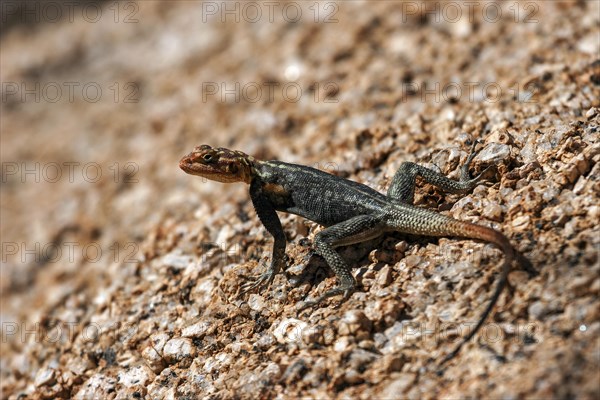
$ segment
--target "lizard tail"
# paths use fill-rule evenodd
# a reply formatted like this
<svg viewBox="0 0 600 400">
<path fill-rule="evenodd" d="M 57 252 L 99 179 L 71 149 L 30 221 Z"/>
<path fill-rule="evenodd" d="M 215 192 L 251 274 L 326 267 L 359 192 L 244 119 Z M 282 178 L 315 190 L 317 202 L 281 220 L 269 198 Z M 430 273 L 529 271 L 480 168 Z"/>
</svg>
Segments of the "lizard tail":
<svg viewBox="0 0 600 400">
<path fill-rule="evenodd" d="M 455 357 L 465 343 L 472 339 L 482 326 L 494 307 L 507 283 L 508 277 L 512 264 L 515 259 L 515 252 L 508 239 L 502 233 L 490 228 L 461 221 L 453 220 L 448 227 L 457 235 L 467 238 L 477 239 L 494 244 L 500 248 L 503 252 L 505 257 L 502 265 L 502 269 L 492 296 L 474 328 L 470 332 L 467 336 L 463 338 L 453 351 L 446 356 L 440 364 L 440 366 Z"/>
</svg>

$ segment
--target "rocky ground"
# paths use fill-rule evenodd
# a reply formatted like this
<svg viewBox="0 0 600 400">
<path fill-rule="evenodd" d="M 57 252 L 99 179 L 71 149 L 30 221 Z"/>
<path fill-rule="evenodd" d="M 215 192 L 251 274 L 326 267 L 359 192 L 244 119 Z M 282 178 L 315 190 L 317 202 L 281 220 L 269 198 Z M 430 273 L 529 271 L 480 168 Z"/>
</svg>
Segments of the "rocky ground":
<svg viewBox="0 0 600 400">
<path fill-rule="evenodd" d="M 454 2 L 287 2 L 259 3 L 106 1 L 98 3 L 16 2 L 3 9 L 1 140 L 2 138 L 1 398 L 437 398 L 441 397 L 534 398 L 598 398 L 600 394 L 599 220 L 600 214 L 600 10 L 598 1 L 546 2 L 473 2 L 472 7 Z M 345 303 L 333 298 L 314 310 L 296 313 L 296 304 L 336 285 L 334 276 L 319 257 L 311 255 L 311 243 L 319 227 L 296 216 L 280 215 L 288 240 L 289 267 L 268 290 L 240 296 L 239 287 L 269 262 L 272 240 L 256 217 L 244 185 L 223 185 L 187 175 L 177 168 L 180 157 L 202 142 L 239 149 L 258 157 L 307 164 L 385 191 L 401 161 L 415 161 L 456 177 L 473 139 L 482 140 L 472 173 L 496 165 L 489 181 L 466 196 L 445 195 L 427 184 L 418 187 L 416 203 L 457 218 L 500 229 L 534 265 L 535 274 L 516 267 L 509 277 L 510 285 L 480 335 L 440 372 L 436 364 L 480 314 L 490 295 L 503 254 L 485 243 L 448 238 L 432 239 L 396 234 L 341 250 L 362 287 Z"/>
</svg>

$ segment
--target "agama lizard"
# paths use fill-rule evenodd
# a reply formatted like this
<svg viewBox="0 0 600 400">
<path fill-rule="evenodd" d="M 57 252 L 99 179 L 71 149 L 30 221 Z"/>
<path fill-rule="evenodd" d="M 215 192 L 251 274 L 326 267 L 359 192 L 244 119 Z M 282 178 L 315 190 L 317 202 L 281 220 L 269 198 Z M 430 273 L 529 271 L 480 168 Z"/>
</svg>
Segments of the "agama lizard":
<svg viewBox="0 0 600 400">
<path fill-rule="evenodd" d="M 447 192 L 460 194 L 470 191 L 480 182 L 485 171 L 471 180 L 468 170 L 469 165 L 475 155 L 475 143 L 461 171 L 460 181 L 451 180 L 442 174 L 411 162 L 403 162 L 395 174 L 386 195 L 362 184 L 309 167 L 277 161 L 262 161 L 242 152 L 205 145 L 198 146 L 189 154 L 182 158 L 179 165 L 186 173 L 225 183 L 242 182 L 249 184 L 250 197 L 261 222 L 274 238 L 274 243 L 271 263 L 265 272 L 252 283 L 244 285 L 243 292 L 269 285 L 286 264 L 286 237 L 276 211 L 299 215 L 326 227 L 315 235 L 314 244 L 316 253 L 323 257 L 334 272 L 339 282 L 338 286 L 326 292 L 312 302 L 306 302 L 302 309 L 316 304 L 328 297 L 343 294 L 345 300 L 355 288 L 356 282 L 348 265 L 336 251 L 336 247 L 349 245 L 375 238 L 389 231 L 428 236 L 447 236 L 477 239 L 495 244 L 503 251 L 505 257 L 496 287 L 487 306 L 481 315 L 475 327 L 442 362 L 442 364 L 455 356 L 463 345 L 471 339 L 481 327 L 493 308 L 506 284 L 511 265 L 519 257 L 504 234 L 490 228 L 459 220 L 412 205 L 417 176 Z"/>
</svg>

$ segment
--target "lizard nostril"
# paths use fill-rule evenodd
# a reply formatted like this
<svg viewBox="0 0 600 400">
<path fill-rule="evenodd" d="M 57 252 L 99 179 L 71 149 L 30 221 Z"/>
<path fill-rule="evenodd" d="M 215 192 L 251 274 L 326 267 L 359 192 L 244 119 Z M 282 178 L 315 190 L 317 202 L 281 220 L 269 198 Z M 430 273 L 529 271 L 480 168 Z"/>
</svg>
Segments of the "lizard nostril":
<svg viewBox="0 0 600 400">
<path fill-rule="evenodd" d="M 179 164 L 180 168 L 184 169 L 190 166 L 191 164 L 191 162 L 189 158 L 183 158 L 180 162 Z"/>
</svg>

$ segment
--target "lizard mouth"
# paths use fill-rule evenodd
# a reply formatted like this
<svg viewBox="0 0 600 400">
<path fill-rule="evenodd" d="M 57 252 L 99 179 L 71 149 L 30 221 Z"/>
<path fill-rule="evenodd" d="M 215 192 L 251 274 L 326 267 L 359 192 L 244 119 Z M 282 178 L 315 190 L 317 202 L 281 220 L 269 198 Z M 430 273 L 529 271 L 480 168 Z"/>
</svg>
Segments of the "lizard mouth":
<svg viewBox="0 0 600 400">
<path fill-rule="evenodd" d="M 226 183 L 235 182 L 236 179 L 228 175 L 219 170 L 209 166 L 202 164 L 197 161 L 197 154 L 192 153 L 185 156 L 180 160 L 179 165 L 180 169 L 181 169 L 188 174 L 192 175 L 199 176 L 212 180 Z"/>
<path fill-rule="evenodd" d="M 191 172 L 193 163 L 191 160 L 189 154 L 188 156 L 184 156 L 180 161 L 179 163 L 179 167 L 184 171 L 187 172 Z"/>
<path fill-rule="evenodd" d="M 200 167 L 196 161 L 196 154 L 192 153 L 185 156 L 180 160 L 179 165 L 180 169 L 189 174 L 195 175 L 199 175 L 204 176 L 210 171 L 201 171 Z"/>
</svg>

